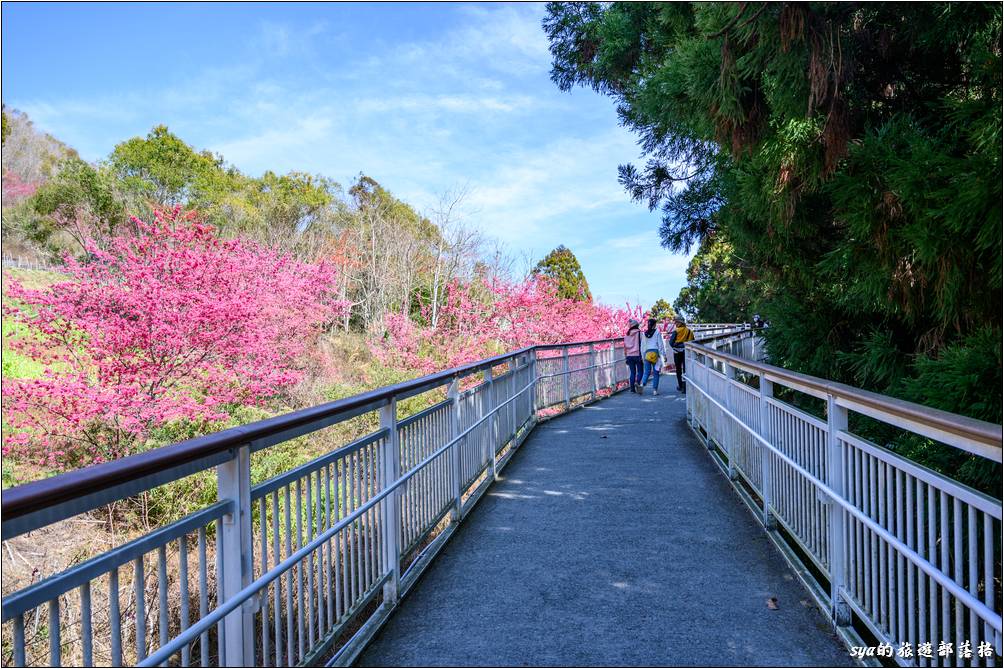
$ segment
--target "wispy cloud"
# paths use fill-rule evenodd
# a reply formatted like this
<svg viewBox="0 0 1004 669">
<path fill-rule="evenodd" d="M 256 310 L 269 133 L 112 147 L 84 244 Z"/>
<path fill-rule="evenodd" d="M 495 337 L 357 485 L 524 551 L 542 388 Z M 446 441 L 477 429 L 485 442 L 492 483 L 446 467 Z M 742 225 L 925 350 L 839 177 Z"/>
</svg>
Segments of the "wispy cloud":
<svg viewBox="0 0 1004 669">
<path fill-rule="evenodd" d="M 27 100 L 5 100 L 24 109 L 45 129 L 75 145 L 86 158 L 104 158 L 116 143 L 163 122 L 197 148 L 209 148 L 246 172 L 301 170 L 324 174 L 345 183 L 362 171 L 420 209 L 429 210 L 440 193 L 458 184 L 468 184 L 470 219 L 488 235 L 539 257 L 560 243 L 576 251 L 599 298 L 607 301 L 671 299 L 684 281 L 687 258 L 670 255 L 659 247 L 656 218 L 630 199 L 617 182 L 616 165 L 638 159 L 636 138 L 618 125 L 611 103 L 587 91 L 560 93 L 548 79 L 550 59 L 540 21 L 543 10 L 540 4 L 515 5 L 455 6 L 448 29 L 419 31 L 419 39 L 396 40 L 354 33 L 335 20 L 271 20 L 252 23 L 249 52 L 230 54 L 223 46 L 211 65 L 164 81 L 145 81 L 119 90 L 111 85 L 88 97 L 65 99 L 55 93 Z"/>
<path fill-rule="evenodd" d="M 314 45 L 314 39 L 326 33 L 328 26 L 327 22 L 323 21 L 314 22 L 305 26 L 299 26 L 291 23 L 268 21 L 263 21 L 260 26 L 260 41 L 265 53 L 272 57 L 284 57 L 296 54 L 308 53 Z"/>
</svg>

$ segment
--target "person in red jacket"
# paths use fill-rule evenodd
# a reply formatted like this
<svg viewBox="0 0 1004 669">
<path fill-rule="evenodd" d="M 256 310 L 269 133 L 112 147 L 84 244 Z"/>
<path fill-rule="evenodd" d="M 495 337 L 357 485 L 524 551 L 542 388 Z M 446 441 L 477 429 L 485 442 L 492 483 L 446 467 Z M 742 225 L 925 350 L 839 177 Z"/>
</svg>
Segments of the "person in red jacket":
<svg viewBox="0 0 1004 669">
<path fill-rule="evenodd" d="M 625 361 L 629 369 L 629 375 L 630 391 L 640 393 L 640 389 L 636 386 L 641 383 L 642 369 L 642 363 L 640 347 L 640 325 L 638 321 L 634 319 L 630 319 L 628 329 L 624 339 Z"/>
</svg>

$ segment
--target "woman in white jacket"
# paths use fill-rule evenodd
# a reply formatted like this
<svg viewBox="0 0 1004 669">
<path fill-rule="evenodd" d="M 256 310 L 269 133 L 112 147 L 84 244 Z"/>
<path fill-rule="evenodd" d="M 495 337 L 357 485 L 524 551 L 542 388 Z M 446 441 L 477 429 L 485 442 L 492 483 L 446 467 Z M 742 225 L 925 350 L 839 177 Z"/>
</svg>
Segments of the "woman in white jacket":
<svg viewBox="0 0 1004 669">
<path fill-rule="evenodd" d="M 647 384 L 650 374 L 653 378 L 653 394 L 658 396 L 658 391 L 661 367 L 666 364 L 667 356 L 662 333 L 657 330 L 657 320 L 649 318 L 647 324 L 647 329 L 641 333 L 640 347 L 644 366 L 644 372 L 639 393 L 643 394 L 643 389 Z"/>
</svg>

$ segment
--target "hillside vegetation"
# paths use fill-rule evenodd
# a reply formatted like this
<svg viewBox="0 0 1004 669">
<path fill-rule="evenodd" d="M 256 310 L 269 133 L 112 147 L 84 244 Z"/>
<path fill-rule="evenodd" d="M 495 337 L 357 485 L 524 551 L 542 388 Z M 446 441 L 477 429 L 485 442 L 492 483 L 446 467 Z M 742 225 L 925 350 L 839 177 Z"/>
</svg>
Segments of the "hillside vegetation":
<svg viewBox="0 0 1004 669">
<path fill-rule="evenodd" d="M 7 271 L 4 276 L 4 486 L 15 484 L 356 393 L 531 344 L 604 338 L 620 333 L 629 311 L 594 303 L 587 293 L 565 294 L 566 270 L 586 285 L 574 255 L 563 247 L 554 251 L 565 261 L 549 270 L 521 274 L 463 216 L 465 191 L 447 191 L 429 212 L 421 213 L 369 176 L 359 175 L 347 189 L 322 175 L 301 173 L 246 175 L 219 156 L 193 148 L 162 126 L 118 144 L 107 158 L 92 165 L 56 139 L 37 131 L 23 113 L 4 109 L 3 234 L 5 247 L 60 268 L 58 272 Z M 260 473 L 277 472 L 346 442 L 371 427 L 356 421 L 316 439 L 302 440 L 259 454 Z M 174 516 L 212 492 L 209 481 L 171 493 L 162 507 Z M 402 415 L 419 410 L 439 398 L 424 395 L 402 403 Z"/>
</svg>

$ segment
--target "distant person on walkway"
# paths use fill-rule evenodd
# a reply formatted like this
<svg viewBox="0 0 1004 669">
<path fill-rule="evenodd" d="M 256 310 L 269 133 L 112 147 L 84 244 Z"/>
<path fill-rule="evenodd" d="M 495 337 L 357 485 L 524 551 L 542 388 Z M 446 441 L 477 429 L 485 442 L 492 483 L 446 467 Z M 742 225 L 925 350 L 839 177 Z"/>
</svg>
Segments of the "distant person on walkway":
<svg viewBox="0 0 1004 669">
<path fill-rule="evenodd" d="M 629 370 L 630 391 L 640 393 L 640 389 L 636 384 L 640 384 L 642 375 L 641 340 L 640 325 L 638 321 L 634 319 L 629 319 L 629 327 L 624 338 L 625 360 Z"/>
<path fill-rule="evenodd" d="M 686 386 L 683 379 L 685 362 L 685 343 L 694 340 L 694 334 L 686 325 L 685 321 L 681 316 L 675 319 L 676 328 L 670 333 L 670 346 L 673 352 L 679 391 L 686 394 Z"/>
<path fill-rule="evenodd" d="M 647 329 L 641 333 L 640 342 L 640 347 L 643 352 L 644 374 L 638 394 L 643 394 L 643 389 L 651 375 L 653 379 L 653 394 L 658 396 L 658 390 L 661 368 L 666 362 L 666 351 L 662 333 L 657 330 L 657 320 L 650 318 L 647 322 Z"/>
</svg>

